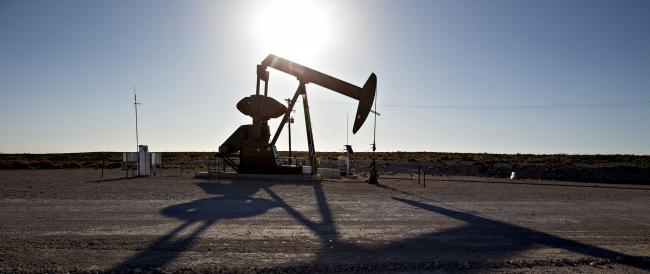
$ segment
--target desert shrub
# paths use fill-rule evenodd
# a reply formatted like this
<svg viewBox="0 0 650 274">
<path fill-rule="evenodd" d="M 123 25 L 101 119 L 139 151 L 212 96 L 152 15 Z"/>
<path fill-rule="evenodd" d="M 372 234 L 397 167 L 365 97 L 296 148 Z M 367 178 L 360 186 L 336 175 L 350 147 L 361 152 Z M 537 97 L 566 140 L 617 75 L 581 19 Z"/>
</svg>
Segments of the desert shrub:
<svg viewBox="0 0 650 274">
<path fill-rule="evenodd" d="M 53 162 L 41 160 L 36 162 L 30 163 L 30 168 L 35 169 L 52 169 L 56 167 L 56 166 Z"/>
<path fill-rule="evenodd" d="M 75 169 L 80 168 L 83 166 L 79 163 L 75 162 L 66 162 L 60 165 L 61 168 L 70 169 Z"/>
<path fill-rule="evenodd" d="M 108 162 L 110 163 L 105 163 L 105 168 L 110 169 L 120 168 L 122 166 L 121 162 Z"/>
<path fill-rule="evenodd" d="M 3 169 L 29 169 L 30 167 L 29 162 L 23 161 L 16 161 L 4 162 L 0 163 L 0 168 Z"/>
</svg>

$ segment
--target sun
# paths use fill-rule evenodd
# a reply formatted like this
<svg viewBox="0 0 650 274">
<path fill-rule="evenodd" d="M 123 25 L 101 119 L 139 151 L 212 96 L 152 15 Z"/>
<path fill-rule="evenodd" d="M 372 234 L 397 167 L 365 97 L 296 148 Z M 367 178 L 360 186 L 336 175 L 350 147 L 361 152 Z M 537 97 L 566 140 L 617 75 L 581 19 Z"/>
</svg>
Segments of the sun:
<svg viewBox="0 0 650 274">
<path fill-rule="evenodd" d="M 327 15 L 322 3 L 314 1 L 296 0 L 277 0 L 273 1 L 264 1 L 258 13 L 253 21 L 253 34 L 255 38 L 254 43 L 257 43 L 262 50 L 268 53 L 273 53 L 283 57 L 301 60 L 313 59 L 326 45 L 329 38 L 332 21 L 327 19 Z"/>
</svg>

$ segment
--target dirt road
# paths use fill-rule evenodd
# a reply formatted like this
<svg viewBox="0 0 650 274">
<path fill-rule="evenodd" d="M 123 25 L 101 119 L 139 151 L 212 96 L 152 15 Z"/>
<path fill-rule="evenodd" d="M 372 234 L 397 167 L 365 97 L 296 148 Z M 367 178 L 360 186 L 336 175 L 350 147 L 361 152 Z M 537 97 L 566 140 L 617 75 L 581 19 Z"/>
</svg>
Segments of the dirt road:
<svg viewBox="0 0 650 274">
<path fill-rule="evenodd" d="M 412 181 L 384 179 L 381 186 L 347 182 L 325 182 L 321 183 L 199 180 L 187 175 L 124 179 L 121 171 L 111 170 L 100 180 L 98 170 L 0 170 L 0 272 L 83 271 L 181 272 L 185 271 L 272 272 L 454 272 L 459 270 L 484 273 L 648 272 L 650 268 L 650 186 L 644 186 L 502 180 L 466 177 L 435 178 L 428 180 L 426 188 Z"/>
</svg>

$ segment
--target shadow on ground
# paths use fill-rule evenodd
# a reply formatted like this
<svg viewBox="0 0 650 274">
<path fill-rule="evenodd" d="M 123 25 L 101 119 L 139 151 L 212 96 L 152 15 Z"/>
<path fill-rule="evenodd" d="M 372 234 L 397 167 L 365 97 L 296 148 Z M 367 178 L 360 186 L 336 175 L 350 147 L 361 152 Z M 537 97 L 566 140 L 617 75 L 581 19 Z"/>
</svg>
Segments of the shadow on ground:
<svg viewBox="0 0 650 274">
<path fill-rule="evenodd" d="M 550 187 L 564 187 L 587 188 L 615 189 L 624 190 L 650 190 L 647 184 L 631 184 L 632 186 L 627 186 L 605 185 L 605 183 L 600 183 L 597 185 L 584 182 L 577 182 L 570 184 L 560 181 L 555 182 L 541 181 L 536 182 L 533 180 L 514 180 L 510 181 L 496 180 L 490 180 L 492 177 L 486 177 L 486 180 L 476 180 L 453 178 L 442 178 L 429 176 L 431 177 L 426 177 L 426 182 L 430 184 L 437 182 L 457 182 L 470 183 L 493 184 L 523 185 L 528 185 Z M 407 177 L 381 177 L 387 179 L 407 181 L 414 181 L 415 179 Z"/>
<path fill-rule="evenodd" d="M 641 269 L 650 270 L 646 258 L 631 257 L 623 253 L 575 241 L 511 224 L 435 205 L 431 202 L 425 202 L 395 197 L 391 197 L 396 206 L 409 206 L 465 222 L 463 226 L 421 235 L 375 247 L 364 246 L 344 241 L 338 231 L 321 184 L 317 183 L 311 184 L 321 219 L 317 222 L 311 220 L 285 202 L 282 197 L 271 189 L 276 183 L 219 181 L 215 182 L 203 182 L 198 185 L 207 193 L 218 196 L 170 206 L 160 212 L 166 216 L 183 220 L 183 223 L 145 248 L 112 269 L 116 271 L 135 268 L 148 269 L 164 268 L 194 244 L 202 232 L 212 225 L 218 225 L 219 220 L 245 218 L 262 214 L 273 208 L 279 207 L 319 237 L 321 247 L 315 260 L 311 264 L 278 266 L 274 267 L 290 272 L 326 272 L 355 271 L 370 272 L 391 270 L 396 271 L 430 270 L 444 268 L 484 269 L 504 267 L 503 262 L 519 252 L 547 247 L 562 249 L 600 260 L 605 263 L 613 261 Z M 524 266 L 558 264 L 553 261 L 524 262 Z M 272 199 L 260 199 L 252 196 L 260 191 L 267 193 Z M 586 259 L 582 261 L 564 262 L 568 265 L 579 263 L 589 264 L 594 262 Z M 449 260 L 450 256 L 460 258 L 473 258 L 469 261 Z M 387 187 L 383 189 L 409 195 L 410 193 Z M 254 271 L 270 271 L 274 269 L 250 269 Z"/>
<path fill-rule="evenodd" d="M 132 176 L 130 177 L 120 177 L 116 178 L 102 179 L 89 181 L 89 182 L 94 183 L 108 182 L 123 181 L 127 181 L 137 179 L 143 177 L 136 176 Z"/>
<path fill-rule="evenodd" d="M 536 182 L 516 180 L 514 181 L 495 181 L 479 180 L 457 179 L 427 179 L 427 181 L 452 182 L 480 183 L 487 184 L 498 184 L 521 185 L 528 185 L 550 187 L 564 187 L 587 188 L 616 189 L 621 190 L 650 190 L 650 187 L 645 186 L 641 185 L 630 187 L 610 185 L 603 185 L 602 183 L 599 185 L 591 185 L 587 183 L 580 183 L 570 184 L 562 183 Z"/>
</svg>

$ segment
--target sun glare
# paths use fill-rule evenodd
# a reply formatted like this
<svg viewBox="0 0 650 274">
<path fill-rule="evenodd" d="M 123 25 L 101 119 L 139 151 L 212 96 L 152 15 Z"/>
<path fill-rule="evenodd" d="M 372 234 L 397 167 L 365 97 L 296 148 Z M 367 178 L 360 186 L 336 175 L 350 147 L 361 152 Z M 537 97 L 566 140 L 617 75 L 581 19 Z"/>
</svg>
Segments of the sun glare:
<svg viewBox="0 0 650 274">
<path fill-rule="evenodd" d="M 274 1 L 265 1 L 264 6 L 261 7 L 254 21 L 253 32 L 256 41 L 263 50 L 269 53 L 273 53 L 284 57 L 302 60 L 309 59 L 313 59 L 318 52 L 324 47 L 327 41 L 332 22 L 327 18 L 326 13 L 320 2 L 311 1 L 287 0 L 276 0 Z"/>
</svg>

